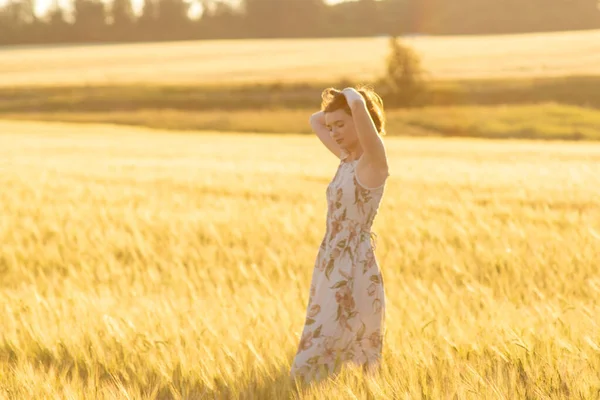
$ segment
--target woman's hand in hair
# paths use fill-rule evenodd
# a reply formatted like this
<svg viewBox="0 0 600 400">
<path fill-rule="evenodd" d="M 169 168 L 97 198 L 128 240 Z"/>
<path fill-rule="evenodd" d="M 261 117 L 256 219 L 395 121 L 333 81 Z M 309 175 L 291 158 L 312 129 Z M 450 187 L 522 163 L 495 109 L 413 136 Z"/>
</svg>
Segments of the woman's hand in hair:
<svg viewBox="0 0 600 400">
<path fill-rule="evenodd" d="M 365 101 L 362 95 L 357 91 L 353 88 L 346 88 L 342 90 L 342 92 L 346 98 L 347 102 L 350 107 L 358 103 L 365 103 Z"/>
</svg>

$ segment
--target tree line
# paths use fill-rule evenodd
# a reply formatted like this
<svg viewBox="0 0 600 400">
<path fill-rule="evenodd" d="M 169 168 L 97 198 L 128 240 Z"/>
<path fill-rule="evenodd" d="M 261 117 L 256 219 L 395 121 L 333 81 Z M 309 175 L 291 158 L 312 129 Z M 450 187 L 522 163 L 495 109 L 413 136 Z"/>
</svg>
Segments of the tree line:
<svg viewBox="0 0 600 400">
<path fill-rule="evenodd" d="M 73 0 L 70 10 L 62 9 L 55 0 L 50 10 L 43 16 L 36 16 L 34 12 L 35 0 L 9 0 L 0 10 L 0 44 L 149 41 L 172 40 L 255 38 L 346 37 L 383 35 L 396 36 L 411 34 L 490 34 L 593 29 L 600 28 L 599 0 L 400 0 L 359 0 L 328 5 L 322 0 L 243 0 L 238 6 L 224 0 L 200 0 L 203 12 L 198 17 L 190 18 L 190 8 L 194 4 L 184 0 L 144 0 L 141 12 L 134 12 L 131 0 L 113 0 L 108 3 L 97 0 Z"/>
</svg>

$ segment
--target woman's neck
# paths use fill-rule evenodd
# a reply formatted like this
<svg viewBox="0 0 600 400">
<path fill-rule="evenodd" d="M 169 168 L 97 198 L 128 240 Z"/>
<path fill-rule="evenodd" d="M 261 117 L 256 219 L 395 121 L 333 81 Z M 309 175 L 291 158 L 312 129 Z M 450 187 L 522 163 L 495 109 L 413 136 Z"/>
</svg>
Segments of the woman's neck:
<svg viewBox="0 0 600 400">
<path fill-rule="evenodd" d="M 359 146 L 356 147 L 352 149 L 346 149 L 342 150 L 347 154 L 345 160 L 349 162 L 357 160 L 361 156 L 363 152 L 361 147 Z"/>
</svg>

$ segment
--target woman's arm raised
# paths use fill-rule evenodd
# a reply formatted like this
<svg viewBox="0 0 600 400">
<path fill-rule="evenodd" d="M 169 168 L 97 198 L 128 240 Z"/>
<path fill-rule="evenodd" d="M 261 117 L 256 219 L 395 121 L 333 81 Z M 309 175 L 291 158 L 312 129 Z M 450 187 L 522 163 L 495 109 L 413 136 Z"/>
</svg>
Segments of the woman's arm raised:
<svg viewBox="0 0 600 400">
<path fill-rule="evenodd" d="M 377 171 L 381 171 L 385 175 L 388 170 L 387 158 L 384 144 L 370 115 L 365 101 L 361 94 L 354 89 L 350 88 L 346 88 L 342 92 L 345 96 L 352 112 L 353 119 L 357 133 L 357 135 L 363 151 L 363 157 L 365 165 L 369 165 Z"/>
<path fill-rule="evenodd" d="M 322 110 L 311 115 L 309 121 L 312 129 L 323 144 L 335 155 L 339 158 L 341 157 L 341 149 L 338 145 L 333 139 L 330 135 L 329 129 L 326 127 L 325 122 L 324 112 Z"/>
</svg>

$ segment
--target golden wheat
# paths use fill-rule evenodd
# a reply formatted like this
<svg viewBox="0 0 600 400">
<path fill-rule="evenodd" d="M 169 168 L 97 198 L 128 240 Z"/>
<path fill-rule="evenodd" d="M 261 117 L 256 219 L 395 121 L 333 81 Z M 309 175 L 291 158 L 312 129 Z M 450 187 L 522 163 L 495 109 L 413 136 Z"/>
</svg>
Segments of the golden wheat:
<svg viewBox="0 0 600 400">
<path fill-rule="evenodd" d="M 386 138 L 392 171 L 375 229 L 378 234 L 377 255 L 383 270 L 388 306 L 383 370 L 368 380 L 351 368 L 335 379 L 314 387 L 296 388 L 286 378 L 303 322 L 312 265 L 325 223 L 325 188 L 338 163 L 312 136 L 205 133 L 192 135 L 104 125 L 73 125 L 53 123 L 0 122 L 0 326 L 0 399 L 90 399 L 302 398 L 306 399 L 369 398 L 383 399 L 426 398 L 494 399 L 505 398 L 597 398 L 600 385 L 600 272 L 600 144 L 583 143 Z"/>
<path fill-rule="evenodd" d="M 385 57 L 388 53 L 388 40 L 383 37 L 368 38 L 239 40 L 195 41 L 125 44 L 58 46 L 28 46 L 9 48 L 0 53 L 0 86 L 127 84 L 132 83 L 158 84 L 226 83 L 285 82 L 331 82 L 339 78 L 368 81 L 383 74 Z M 403 39 L 421 55 L 425 67 L 435 79 L 530 77 L 543 77 L 600 73 L 600 30 L 588 31 L 504 35 L 408 37 Z"/>
</svg>

